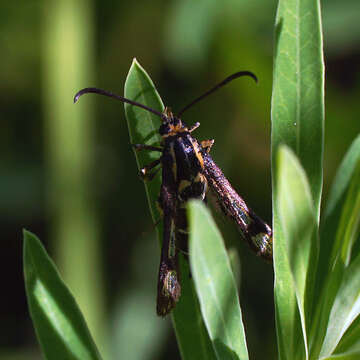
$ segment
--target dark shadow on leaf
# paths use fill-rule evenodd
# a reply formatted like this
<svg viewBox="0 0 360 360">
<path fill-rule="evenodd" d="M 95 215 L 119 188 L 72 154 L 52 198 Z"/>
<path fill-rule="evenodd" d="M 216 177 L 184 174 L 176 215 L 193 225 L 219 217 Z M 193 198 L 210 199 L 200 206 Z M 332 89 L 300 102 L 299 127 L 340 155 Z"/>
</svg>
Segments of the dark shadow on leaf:
<svg viewBox="0 0 360 360">
<path fill-rule="evenodd" d="M 229 359 L 230 360 L 241 360 L 237 354 L 220 340 L 218 339 L 214 339 L 213 343 L 214 343 L 219 360 L 220 359 L 225 360 Z"/>
<path fill-rule="evenodd" d="M 281 17 L 279 21 L 276 25 L 275 27 L 275 31 L 274 52 L 274 59 L 276 59 L 278 54 L 278 47 L 280 35 L 283 27 L 283 20 Z"/>
</svg>

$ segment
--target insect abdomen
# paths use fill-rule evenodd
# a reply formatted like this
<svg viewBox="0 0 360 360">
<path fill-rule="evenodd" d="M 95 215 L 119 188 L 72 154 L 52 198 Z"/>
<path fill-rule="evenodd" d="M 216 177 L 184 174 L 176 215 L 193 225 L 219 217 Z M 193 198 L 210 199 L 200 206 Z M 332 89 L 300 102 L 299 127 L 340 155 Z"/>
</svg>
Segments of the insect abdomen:
<svg viewBox="0 0 360 360">
<path fill-rule="evenodd" d="M 264 222 L 247 206 L 245 202 L 237 193 L 233 188 L 220 169 L 215 163 L 207 152 L 203 150 L 204 168 L 204 174 L 209 185 L 209 186 L 216 197 L 224 213 L 235 221 L 241 233 L 252 249 L 258 255 L 269 261 L 272 261 L 272 229 Z"/>
</svg>

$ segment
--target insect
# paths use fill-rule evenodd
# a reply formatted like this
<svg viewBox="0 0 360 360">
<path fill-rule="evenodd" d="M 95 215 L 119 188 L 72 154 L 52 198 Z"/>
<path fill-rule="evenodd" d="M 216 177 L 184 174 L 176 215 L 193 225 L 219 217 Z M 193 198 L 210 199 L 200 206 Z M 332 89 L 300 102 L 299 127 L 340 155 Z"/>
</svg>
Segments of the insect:
<svg viewBox="0 0 360 360">
<path fill-rule="evenodd" d="M 200 142 L 192 136 L 192 132 L 199 127 L 200 123 L 195 123 L 190 129 L 181 119 L 181 115 L 197 102 L 231 81 L 242 76 L 248 76 L 257 81 L 256 76 L 247 70 L 233 74 L 225 79 L 186 106 L 175 116 L 168 107 L 162 113 L 137 102 L 98 88 L 84 88 L 77 93 L 74 98 L 74 104 L 83 95 L 89 93 L 99 94 L 117 99 L 125 103 L 142 108 L 160 117 L 163 121 L 158 131 L 162 138 L 161 146 L 153 146 L 142 144 L 133 144 L 138 151 L 144 150 L 160 152 L 160 157 L 140 170 L 141 175 L 144 180 L 151 180 L 160 165 L 162 172 L 162 180 L 158 202 L 163 214 L 163 237 L 158 279 L 157 300 L 157 315 L 166 316 L 175 306 L 181 294 L 180 276 L 178 260 L 179 251 L 187 248 L 188 230 L 185 206 L 189 199 L 194 199 L 206 200 L 207 189 L 210 188 L 224 214 L 231 218 L 237 225 L 242 236 L 256 253 L 268 261 L 272 261 L 272 229 L 256 215 L 246 204 L 233 188 L 220 169 L 209 154 L 215 140 L 207 140 Z"/>
</svg>

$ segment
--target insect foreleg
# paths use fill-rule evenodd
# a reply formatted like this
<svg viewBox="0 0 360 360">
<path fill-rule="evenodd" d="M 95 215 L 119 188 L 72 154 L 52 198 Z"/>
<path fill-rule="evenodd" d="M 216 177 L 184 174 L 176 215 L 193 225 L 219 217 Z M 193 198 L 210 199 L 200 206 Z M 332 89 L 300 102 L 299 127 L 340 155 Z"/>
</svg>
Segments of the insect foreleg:
<svg viewBox="0 0 360 360">
<path fill-rule="evenodd" d="M 155 151 L 162 152 L 163 150 L 163 148 L 162 147 L 154 146 L 143 144 L 132 144 L 136 151 L 146 150 L 151 151 Z"/>
<path fill-rule="evenodd" d="M 197 122 L 188 130 L 190 133 L 192 132 L 200 126 L 200 124 L 201 123 Z"/>
</svg>

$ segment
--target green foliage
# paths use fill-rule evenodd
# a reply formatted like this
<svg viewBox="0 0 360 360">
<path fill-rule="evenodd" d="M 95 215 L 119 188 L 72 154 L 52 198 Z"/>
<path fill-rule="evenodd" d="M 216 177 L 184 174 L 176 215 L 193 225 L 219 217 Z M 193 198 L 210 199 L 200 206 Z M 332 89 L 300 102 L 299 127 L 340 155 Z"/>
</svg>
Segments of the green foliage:
<svg viewBox="0 0 360 360">
<path fill-rule="evenodd" d="M 307 285 L 311 287 L 313 270 L 316 266 L 317 253 L 316 234 L 319 215 L 322 186 L 322 179 L 324 106 L 322 41 L 319 2 L 310 0 L 302 1 L 295 0 L 287 1 L 279 0 L 275 31 L 275 44 L 272 107 L 273 218 L 276 320 L 279 352 L 280 359 L 305 359 L 308 355 L 308 345 L 307 332 L 308 323 L 307 315 L 312 310 L 307 301 Z M 279 152 L 279 145 L 286 145 L 293 151 L 283 149 Z M 300 163 L 293 157 L 292 152 L 298 157 Z M 305 172 L 301 169 L 300 164 L 304 167 Z"/>
<path fill-rule="evenodd" d="M 300 322 L 298 318 L 293 319 L 297 324 L 293 336 L 299 335 L 301 339 L 301 333 L 306 333 L 306 321 L 308 312 L 306 300 L 306 292 L 311 285 L 311 264 L 317 255 L 317 226 L 314 207 L 312 201 L 308 182 L 303 169 L 294 155 L 287 147 L 280 147 L 277 161 L 278 167 L 277 172 L 278 176 L 277 183 L 278 189 L 277 208 L 282 237 L 275 238 L 274 256 L 276 273 L 286 274 L 289 281 L 286 285 L 286 288 L 283 283 L 281 291 L 286 291 L 293 290 L 296 301 L 292 305 L 297 307 L 299 312 Z M 283 305 L 282 298 L 277 304 L 281 310 Z M 299 343 L 293 346 L 295 347 L 304 345 Z M 307 338 L 304 338 L 304 343 L 307 344 Z M 280 245 L 278 239 L 282 239 Z M 287 309 L 288 305 L 287 303 L 284 308 Z M 300 354 L 302 349 L 298 349 Z"/>
<path fill-rule="evenodd" d="M 275 44 L 272 107 L 272 139 L 273 161 L 275 156 L 277 148 L 280 144 L 287 144 L 299 158 L 309 179 L 311 192 L 317 214 L 319 214 L 320 202 L 322 187 L 323 136 L 324 117 L 324 70 L 322 48 L 322 38 L 319 1 L 309 0 L 302 1 L 298 0 L 279 0 L 275 29 Z"/>
<path fill-rule="evenodd" d="M 359 226 L 360 216 L 359 207 L 360 181 L 358 171 L 360 161 L 359 140 L 355 141 L 339 170 L 324 216 L 319 225 L 322 176 L 324 107 L 322 38 L 319 1 L 280 1 L 277 14 L 272 113 L 273 191 L 275 293 L 277 335 L 280 359 L 326 359 L 336 354 L 340 357 L 359 355 L 358 343 L 353 335 L 360 332 L 355 324 L 360 312 L 358 301 L 360 286 L 354 274 L 358 266 L 357 256 L 351 256 L 359 238 Z M 346 336 L 351 337 L 351 341 L 346 341 Z"/>
<path fill-rule="evenodd" d="M 128 104 L 124 104 L 126 117 L 129 131 L 130 139 L 132 144 L 143 144 L 159 146 L 161 139 L 158 130 L 162 120 L 157 116 L 149 112 L 137 107 Z M 159 95 L 156 90 L 154 84 L 139 63 L 134 59 L 125 83 L 124 96 L 158 111 L 163 111 L 164 107 Z M 154 222 L 158 220 L 160 216 L 156 203 L 159 192 L 161 179 L 158 175 L 150 182 L 145 183 L 145 187 L 152 216 Z M 155 152 L 145 151 L 135 152 L 135 156 L 139 169 L 158 158 L 158 154 Z"/>
<path fill-rule="evenodd" d="M 321 21 L 319 1 L 307 0 L 280 0 L 277 15 L 272 107 L 273 216 L 276 326 L 279 359 L 357 359 L 360 355 L 360 282 L 358 274 L 360 270 L 360 135 L 353 143 L 338 170 L 323 216 L 320 212 L 323 176 L 324 118 L 324 74 Z M 211 217 L 202 204 L 192 201 L 189 205 L 191 279 L 188 264 L 181 255 L 182 285 L 182 297 L 171 315 L 182 359 L 248 359 L 247 347 L 237 289 L 229 258 L 220 235 Z M 64 351 L 63 358 L 100 358 L 74 301 L 39 242 L 33 235 L 25 232 L 24 247 L 25 282 L 31 314 L 41 346 L 48 358 L 57 358 L 55 351 Z M 158 145 L 160 141 L 158 130 L 161 120 L 156 116 L 140 108 L 124 105 L 132 143 Z M 164 106 L 151 80 L 142 67 L 134 59 L 125 86 L 125 96 L 162 112 Z M 162 178 L 158 174 L 153 181 L 144 184 L 154 223 L 160 218 L 156 203 Z M 135 152 L 139 169 L 157 158 L 157 152 Z M 162 222 L 157 226 L 160 244 L 162 236 Z"/>
<path fill-rule="evenodd" d="M 192 230 L 190 234 L 190 263 L 196 289 L 199 298 L 202 315 L 211 339 L 214 350 L 218 359 L 248 359 L 248 355 L 242 318 L 236 285 L 229 258 L 220 234 L 209 212 L 201 202 L 194 201 L 189 204 L 189 225 Z"/>
<path fill-rule="evenodd" d="M 55 266 L 37 237 L 29 232 L 24 230 L 24 272 L 26 292 L 30 311 L 35 330 L 45 356 L 48 359 L 77 359 L 81 360 L 92 359 L 101 359 L 80 311 L 72 295 L 60 277 L 58 272 Z"/>
</svg>

